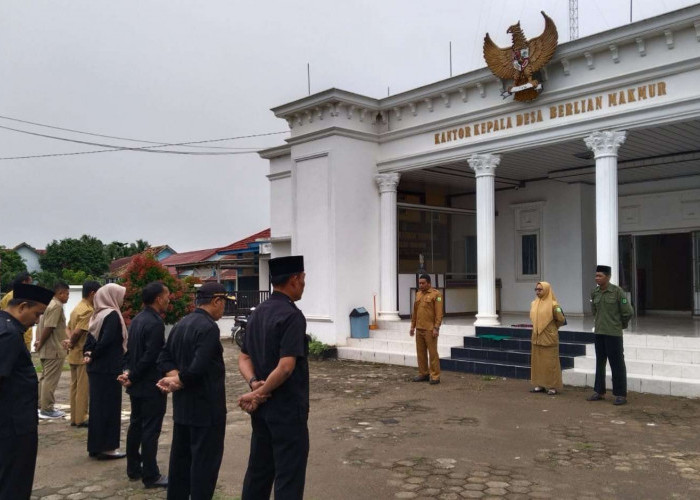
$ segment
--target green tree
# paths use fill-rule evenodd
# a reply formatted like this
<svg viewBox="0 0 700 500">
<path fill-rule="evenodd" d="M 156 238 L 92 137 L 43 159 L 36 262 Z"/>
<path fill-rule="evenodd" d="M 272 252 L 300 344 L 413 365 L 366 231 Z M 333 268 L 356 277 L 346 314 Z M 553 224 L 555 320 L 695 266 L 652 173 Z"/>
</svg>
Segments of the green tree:
<svg viewBox="0 0 700 500">
<path fill-rule="evenodd" d="M 104 246 L 106 256 L 109 262 L 121 258 L 138 254 L 148 249 L 150 246 L 148 242 L 138 238 L 135 242 L 129 243 L 114 241 Z"/>
<path fill-rule="evenodd" d="M 26 265 L 19 254 L 13 250 L 0 247 L 0 289 L 3 293 L 9 291 L 10 286 L 12 281 L 19 272 L 27 271 Z"/>
<path fill-rule="evenodd" d="M 64 269 L 70 269 L 74 271 L 84 271 L 87 275 L 100 276 L 108 270 L 109 262 L 105 253 L 102 241 L 92 236 L 84 235 L 78 239 L 68 238 L 58 241 L 54 240 L 47 246 L 45 254 L 40 257 L 40 264 L 43 270 L 61 276 Z"/>
</svg>

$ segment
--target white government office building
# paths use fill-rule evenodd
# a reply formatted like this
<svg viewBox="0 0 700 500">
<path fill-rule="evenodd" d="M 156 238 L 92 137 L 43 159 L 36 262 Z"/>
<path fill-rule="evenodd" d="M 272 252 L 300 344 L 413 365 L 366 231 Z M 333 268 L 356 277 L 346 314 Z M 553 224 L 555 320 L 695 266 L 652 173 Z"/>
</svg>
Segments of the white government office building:
<svg viewBox="0 0 700 500">
<path fill-rule="evenodd" d="M 569 328 L 590 330 L 590 295 L 596 263 L 613 266 L 613 282 L 625 287 L 639 316 L 625 337 L 630 390 L 700 396 L 700 327 L 692 315 L 700 313 L 700 6 L 696 5 L 559 45 L 552 59 L 537 76 L 544 88 L 536 100 L 524 103 L 501 97 L 505 84 L 486 67 L 379 100 L 334 88 L 273 108 L 274 115 L 286 121 L 292 134 L 285 144 L 259 152 L 269 163 L 272 257 L 303 253 L 308 283 L 300 306 L 308 319 L 308 331 L 325 342 L 341 346 L 342 357 L 415 365 L 415 353 L 406 329 L 420 261 L 445 295 L 446 320 L 440 338 L 442 357 L 476 326 L 526 322 L 535 282 L 549 281 L 569 318 Z M 350 339 L 349 314 L 353 307 L 363 306 L 372 311 L 375 294 L 380 328 L 367 340 Z M 565 382 L 592 386 L 592 349 L 565 377 Z M 508 45 L 504 28 L 494 41 L 502 47 Z"/>
</svg>

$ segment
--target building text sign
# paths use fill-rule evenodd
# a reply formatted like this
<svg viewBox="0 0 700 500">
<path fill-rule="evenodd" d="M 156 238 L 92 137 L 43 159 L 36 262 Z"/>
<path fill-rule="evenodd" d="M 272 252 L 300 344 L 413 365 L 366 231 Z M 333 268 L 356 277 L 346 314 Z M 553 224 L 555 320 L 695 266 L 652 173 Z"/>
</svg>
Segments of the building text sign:
<svg viewBox="0 0 700 500">
<path fill-rule="evenodd" d="M 658 98 L 667 94 L 667 88 L 665 80 L 639 86 L 631 87 L 601 95 L 573 100 L 530 111 L 525 111 L 444 130 L 434 134 L 434 144 L 439 145 L 450 142 L 459 141 L 478 136 L 482 136 L 508 129 L 530 126 L 534 124 L 587 113 L 624 106 L 628 104 Z"/>
</svg>

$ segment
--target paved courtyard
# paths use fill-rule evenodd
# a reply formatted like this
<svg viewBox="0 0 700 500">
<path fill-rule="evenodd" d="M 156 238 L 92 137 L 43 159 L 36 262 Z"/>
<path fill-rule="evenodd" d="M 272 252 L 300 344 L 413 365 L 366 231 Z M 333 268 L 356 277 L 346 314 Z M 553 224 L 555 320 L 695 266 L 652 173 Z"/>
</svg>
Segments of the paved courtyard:
<svg viewBox="0 0 700 500">
<path fill-rule="evenodd" d="M 379 499 L 412 498 L 456 499 L 469 498 L 554 498 L 561 499 L 630 498 L 700 498 L 700 401 L 631 393 L 628 406 L 614 407 L 610 401 L 586 403 L 587 390 L 568 387 L 556 397 L 528 393 L 528 382 L 445 372 L 439 386 L 409 382 L 415 370 L 403 367 L 342 361 L 311 362 L 311 450 L 307 475 L 306 499 Z M 127 480 L 124 460 L 103 462 L 89 459 L 86 450 L 86 430 L 73 428 L 63 420 L 39 422 L 39 451 L 33 498 L 50 500 L 166 498 L 164 492 L 143 489 L 141 483 Z M 224 340 L 228 375 L 227 393 L 229 409 L 225 451 L 217 493 L 218 500 L 239 498 L 249 445 L 249 417 L 237 409 L 235 400 L 247 387 L 236 370 L 237 349 Z M 158 453 L 162 471 L 166 474 L 172 427 L 170 401 Z M 69 373 L 63 372 L 56 402 L 66 404 Z M 129 403 L 124 395 L 122 449 L 128 423 Z"/>
</svg>

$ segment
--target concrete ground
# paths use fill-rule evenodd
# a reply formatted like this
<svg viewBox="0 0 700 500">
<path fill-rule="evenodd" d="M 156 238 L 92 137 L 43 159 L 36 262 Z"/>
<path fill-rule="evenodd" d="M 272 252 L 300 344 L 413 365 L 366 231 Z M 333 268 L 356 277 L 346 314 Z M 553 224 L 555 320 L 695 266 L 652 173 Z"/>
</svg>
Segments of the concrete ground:
<svg viewBox="0 0 700 500">
<path fill-rule="evenodd" d="M 311 363 L 311 449 L 307 474 L 306 499 L 495 498 L 619 499 L 700 498 L 700 400 L 631 393 L 628 406 L 614 407 L 610 401 L 586 402 L 587 390 L 569 387 L 557 397 L 528 393 L 528 382 L 445 372 L 440 386 L 409 382 L 415 372 L 411 368 L 355 362 L 325 361 Z M 73 428 L 63 421 L 40 421 L 38 456 L 33 498 L 47 500 L 164 498 L 166 493 L 143 489 L 141 483 L 127 480 L 124 460 L 104 462 L 90 459 L 86 451 L 86 430 Z M 236 369 L 237 349 L 224 339 L 228 375 L 227 394 L 229 409 L 224 458 L 215 499 L 238 499 L 247 460 L 250 432 L 249 417 L 237 409 L 235 399 L 247 389 Z M 172 428 L 170 401 L 158 452 L 162 471 L 166 474 Z M 57 395 L 57 403 L 67 403 L 68 373 L 64 371 Z M 123 401 L 123 441 L 128 423 L 129 404 L 126 395 Z"/>
</svg>

